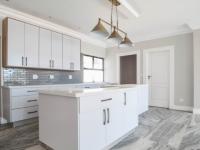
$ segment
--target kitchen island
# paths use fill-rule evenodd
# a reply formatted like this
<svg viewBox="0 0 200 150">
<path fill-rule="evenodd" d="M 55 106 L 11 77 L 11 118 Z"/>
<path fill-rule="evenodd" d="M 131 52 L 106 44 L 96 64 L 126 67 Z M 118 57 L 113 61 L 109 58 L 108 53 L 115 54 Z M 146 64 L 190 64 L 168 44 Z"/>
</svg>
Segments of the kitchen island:
<svg viewBox="0 0 200 150">
<path fill-rule="evenodd" d="M 108 149 L 125 136 L 133 132 L 138 123 L 138 115 L 148 110 L 148 85 L 118 85 L 118 86 L 90 89 L 70 89 L 44 90 L 39 92 L 39 138 L 42 143 L 56 150 L 99 150 Z"/>
</svg>

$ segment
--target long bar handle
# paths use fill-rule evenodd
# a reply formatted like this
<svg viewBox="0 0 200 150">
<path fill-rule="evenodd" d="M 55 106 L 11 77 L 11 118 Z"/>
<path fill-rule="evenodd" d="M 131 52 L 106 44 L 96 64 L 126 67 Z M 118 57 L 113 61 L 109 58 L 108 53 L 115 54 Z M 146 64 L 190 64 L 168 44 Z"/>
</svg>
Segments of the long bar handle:
<svg viewBox="0 0 200 150">
<path fill-rule="evenodd" d="M 111 98 L 107 98 L 109 99 L 104 99 L 100 101 L 102 102 L 111 101 L 113 99 Z"/>
<path fill-rule="evenodd" d="M 106 125 L 106 111 L 107 110 L 103 109 L 103 125 Z"/>
<path fill-rule="evenodd" d="M 107 108 L 107 117 L 108 115 L 107 120 L 107 124 L 111 123 L 110 122 L 110 110 L 111 109 Z"/>
<path fill-rule="evenodd" d="M 125 92 L 124 95 L 124 105 L 127 105 L 127 96 Z"/>
</svg>

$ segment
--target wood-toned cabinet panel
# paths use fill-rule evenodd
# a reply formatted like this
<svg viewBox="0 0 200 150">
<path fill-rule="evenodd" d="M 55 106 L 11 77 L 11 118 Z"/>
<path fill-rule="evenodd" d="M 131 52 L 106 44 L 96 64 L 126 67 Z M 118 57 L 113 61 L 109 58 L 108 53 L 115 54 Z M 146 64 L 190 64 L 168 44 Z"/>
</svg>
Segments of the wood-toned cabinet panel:
<svg viewBox="0 0 200 150">
<path fill-rule="evenodd" d="M 54 32 L 52 32 L 52 68 L 57 69 L 62 69 L 62 34 Z"/>
<path fill-rule="evenodd" d="M 28 67 L 39 67 L 39 27 L 34 26 L 29 24 L 25 24 L 25 66 Z"/>
<path fill-rule="evenodd" d="M 51 68 L 51 31 L 49 30 L 45 30 L 47 29 L 40 28 L 40 33 L 39 48 L 39 60 L 40 68 Z"/>
<path fill-rule="evenodd" d="M 7 19 L 5 24 L 7 24 L 7 35 L 5 35 L 7 40 L 7 50 L 4 49 L 4 53 L 6 53 L 6 61 L 3 62 L 7 63 L 3 65 L 6 66 L 11 66 L 22 67 L 24 64 L 25 63 L 24 58 L 24 50 L 25 52 L 24 43 L 24 38 L 25 32 L 24 34 L 25 27 L 24 29 L 25 24 L 22 22 L 11 19 Z"/>
</svg>

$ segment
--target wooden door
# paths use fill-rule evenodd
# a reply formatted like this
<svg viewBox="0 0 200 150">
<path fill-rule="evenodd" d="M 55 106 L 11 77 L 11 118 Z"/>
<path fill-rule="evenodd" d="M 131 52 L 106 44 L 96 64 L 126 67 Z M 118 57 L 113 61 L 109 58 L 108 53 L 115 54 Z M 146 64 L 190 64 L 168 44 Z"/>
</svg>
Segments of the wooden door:
<svg viewBox="0 0 200 150">
<path fill-rule="evenodd" d="M 57 69 L 62 69 L 62 34 L 54 32 L 52 32 L 52 68 Z"/>
<path fill-rule="evenodd" d="M 25 24 L 25 59 L 26 67 L 31 67 L 38 68 L 39 66 L 39 27 L 37 27 L 33 25 L 27 24 Z"/>
<path fill-rule="evenodd" d="M 120 83 L 123 84 L 137 84 L 137 55 L 129 55 L 127 56 L 121 56 L 120 59 Z"/>
<path fill-rule="evenodd" d="M 51 68 L 51 31 L 49 30 L 45 30 L 47 29 L 40 28 L 40 35 L 39 50 L 39 58 L 40 68 Z"/>
</svg>

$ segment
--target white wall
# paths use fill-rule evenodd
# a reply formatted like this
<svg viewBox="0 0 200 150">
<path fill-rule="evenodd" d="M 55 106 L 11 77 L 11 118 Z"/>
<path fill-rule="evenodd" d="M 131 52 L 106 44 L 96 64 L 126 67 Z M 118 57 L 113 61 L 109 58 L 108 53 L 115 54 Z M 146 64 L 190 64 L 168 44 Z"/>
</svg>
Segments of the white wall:
<svg viewBox="0 0 200 150">
<path fill-rule="evenodd" d="M 193 32 L 193 36 L 194 52 L 194 113 L 200 113 L 200 30 L 196 30 Z"/>
<path fill-rule="evenodd" d="M 175 101 L 175 105 L 180 106 L 186 106 L 193 107 L 193 37 L 192 32 L 191 34 L 187 34 L 181 35 L 165 38 L 135 43 L 135 47 L 133 48 L 124 49 L 112 48 L 107 49 L 107 55 L 105 61 L 105 81 L 114 83 L 117 82 L 117 76 L 116 55 L 119 53 L 128 52 L 136 50 L 140 50 L 142 55 L 142 51 L 145 49 L 174 45 L 175 47 Z M 141 57 L 141 66 L 142 67 L 142 62 L 143 60 L 141 55 Z M 182 101 L 181 103 L 180 99 L 184 99 L 183 103 Z M 142 71 L 143 69 L 141 68 L 141 75 L 142 75 Z"/>
</svg>

